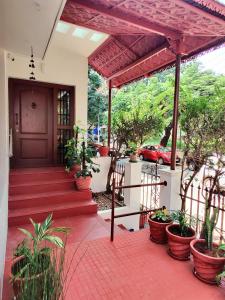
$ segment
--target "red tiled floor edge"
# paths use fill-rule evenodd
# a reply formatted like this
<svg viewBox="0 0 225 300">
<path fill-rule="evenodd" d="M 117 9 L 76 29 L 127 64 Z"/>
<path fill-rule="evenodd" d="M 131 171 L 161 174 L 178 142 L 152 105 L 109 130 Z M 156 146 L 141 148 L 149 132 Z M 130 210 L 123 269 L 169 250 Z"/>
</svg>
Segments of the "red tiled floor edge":
<svg viewBox="0 0 225 300">
<path fill-rule="evenodd" d="M 175 300 L 179 299 L 186 300 L 220 300 L 224 299 L 225 294 L 220 288 L 204 284 L 195 278 L 192 273 L 192 262 L 182 262 L 173 260 L 166 252 L 166 246 L 159 245 L 155 244 L 149 240 L 149 233 L 147 229 L 141 231 L 132 233 L 126 232 L 115 237 L 115 241 L 111 243 L 108 237 L 90 241 L 85 241 L 79 246 L 77 243 L 68 245 L 67 252 L 67 264 L 72 266 L 69 274 L 72 275 L 72 280 L 67 290 L 66 300 L 103 300 L 107 299 L 114 300 L 118 299 L 123 300 L 129 299 L 137 300 L 141 299 L 146 300 L 156 299 L 161 300 Z M 71 258 L 76 248 L 79 247 L 77 251 L 74 259 L 71 264 Z M 76 273 L 72 272 L 76 267 Z M 9 300 L 5 297 L 4 300 Z"/>
</svg>

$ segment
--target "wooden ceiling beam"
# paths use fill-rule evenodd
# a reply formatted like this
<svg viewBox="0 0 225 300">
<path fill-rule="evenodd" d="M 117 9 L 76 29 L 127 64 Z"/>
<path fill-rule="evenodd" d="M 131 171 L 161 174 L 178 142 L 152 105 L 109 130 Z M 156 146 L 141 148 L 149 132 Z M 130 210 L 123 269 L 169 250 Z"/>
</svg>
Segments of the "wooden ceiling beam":
<svg viewBox="0 0 225 300">
<path fill-rule="evenodd" d="M 114 78 L 119 76 L 133 68 L 141 64 L 142 63 L 155 55 L 159 54 L 160 52 L 169 47 L 169 43 L 167 42 L 165 42 L 159 47 L 151 51 L 151 52 L 132 63 L 121 70 L 113 74 L 111 77 L 107 78 L 108 80 L 112 80 Z"/>
<path fill-rule="evenodd" d="M 178 31 L 147 20 L 143 20 L 133 15 L 125 14 L 120 9 L 116 7 L 113 9 L 114 8 L 109 8 L 103 5 L 94 5 L 94 3 L 89 0 L 71 0 L 75 3 L 82 7 L 93 11 L 100 14 L 100 15 L 104 15 L 113 18 L 130 25 L 134 26 L 139 29 L 147 31 L 153 33 L 151 32 L 164 36 L 177 39 L 180 35 L 180 32 Z M 85 26 L 85 24 L 82 25 Z"/>
</svg>

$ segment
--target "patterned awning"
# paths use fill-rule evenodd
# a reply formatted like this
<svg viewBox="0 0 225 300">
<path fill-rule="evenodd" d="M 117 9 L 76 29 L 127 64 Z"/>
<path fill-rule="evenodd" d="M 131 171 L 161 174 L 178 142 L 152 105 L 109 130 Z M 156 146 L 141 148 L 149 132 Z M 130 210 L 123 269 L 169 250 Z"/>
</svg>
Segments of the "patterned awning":
<svg viewBox="0 0 225 300">
<path fill-rule="evenodd" d="M 175 63 L 176 53 L 180 53 L 183 61 L 210 49 L 215 48 L 225 43 L 225 6 L 213 0 L 104 0 L 68 0 L 64 9 L 61 20 L 109 34 L 110 36 L 89 58 L 89 64 L 96 70 L 106 78 L 111 80 L 113 87 L 117 87 L 142 77 L 147 76 L 171 66 Z"/>
</svg>

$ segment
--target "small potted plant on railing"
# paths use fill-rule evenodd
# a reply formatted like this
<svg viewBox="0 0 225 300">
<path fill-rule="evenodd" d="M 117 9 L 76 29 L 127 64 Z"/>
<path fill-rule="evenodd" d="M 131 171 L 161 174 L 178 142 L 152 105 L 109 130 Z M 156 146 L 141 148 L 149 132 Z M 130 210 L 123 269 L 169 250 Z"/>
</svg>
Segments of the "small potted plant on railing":
<svg viewBox="0 0 225 300">
<path fill-rule="evenodd" d="M 150 233 L 150 239 L 154 242 L 160 244 L 165 244 L 167 241 L 166 226 L 172 223 L 172 220 L 169 211 L 165 208 L 167 207 L 163 207 L 163 208 L 158 210 L 150 215 L 149 219 Z"/>
<path fill-rule="evenodd" d="M 137 145 L 134 143 L 130 143 L 129 146 L 129 151 L 130 157 L 129 162 L 137 162 Z"/>
<path fill-rule="evenodd" d="M 75 173 L 75 184 L 78 190 L 85 190 L 90 189 L 91 184 L 92 172 L 98 173 L 100 171 L 97 164 L 95 164 L 92 160 L 92 154 L 93 156 L 91 149 L 87 148 L 86 149 L 85 141 L 83 141 L 81 147 L 80 157 L 81 161 L 81 170 Z"/>
<path fill-rule="evenodd" d="M 60 248 L 64 248 L 66 243 L 59 237 L 52 234 L 56 232 L 66 234 L 68 233 L 69 229 L 64 227 L 52 227 L 52 215 L 49 215 L 42 224 L 40 223 L 35 223 L 31 218 L 30 220 L 34 228 L 34 233 L 22 228 L 18 229 L 27 236 L 21 243 L 19 243 L 14 253 L 14 260 L 11 269 L 11 281 L 16 299 L 51 299 L 48 297 L 50 290 L 52 295 L 56 295 L 60 296 L 62 286 L 58 283 L 62 276 L 61 270 L 57 269 L 55 260 L 52 255 L 53 253 L 53 247 L 48 247 L 44 242 L 48 241 L 50 243 Z M 58 255 L 58 260 L 62 262 L 62 256 L 64 256 L 64 251 Z"/>
<path fill-rule="evenodd" d="M 108 146 L 106 146 L 106 144 L 105 140 L 102 141 L 102 145 L 101 148 L 100 146 L 98 150 L 101 157 L 105 157 L 108 156 L 109 152 L 109 150 L 110 150 Z"/>
<path fill-rule="evenodd" d="M 169 248 L 168 251 L 169 255 L 175 259 L 180 260 L 189 260 L 190 258 L 190 242 L 196 237 L 194 229 L 191 226 L 194 220 L 193 218 L 188 218 L 185 211 L 179 210 L 177 211 L 176 211 L 171 214 L 172 220 L 176 222 L 175 224 L 171 224 L 166 227 L 166 231 L 168 239 L 168 244 Z"/>
</svg>

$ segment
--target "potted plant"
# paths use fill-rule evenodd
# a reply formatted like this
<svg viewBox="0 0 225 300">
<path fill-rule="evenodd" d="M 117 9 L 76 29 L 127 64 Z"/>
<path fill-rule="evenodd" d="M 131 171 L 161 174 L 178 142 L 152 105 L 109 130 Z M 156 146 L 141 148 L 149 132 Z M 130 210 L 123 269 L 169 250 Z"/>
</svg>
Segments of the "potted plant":
<svg viewBox="0 0 225 300">
<path fill-rule="evenodd" d="M 98 149 L 100 156 L 102 156 L 103 157 L 108 156 L 109 152 L 109 148 L 110 147 L 106 146 L 105 140 L 102 141 L 102 146 L 98 148 L 100 149 Z"/>
<path fill-rule="evenodd" d="M 65 245 L 63 241 L 60 237 L 54 235 L 54 233 L 59 232 L 66 234 L 68 233 L 69 229 L 64 227 L 52 227 L 52 215 L 49 215 L 42 224 L 40 223 L 35 223 L 31 218 L 30 220 L 34 228 L 34 233 L 22 228 L 18 229 L 27 236 L 21 243 L 20 242 L 14 252 L 14 258 L 11 269 L 11 281 L 16 299 L 48 299 L 50 298 L 46 298 L 50 290 L 52 294 L 58 294 L 61 292 L 57 289 L 61 286 L 53 280 L 57 279 L 54 273 L 58 273 L 57 268 L 55 268 L 55 262 L 52 256 L 53 248 L 46 245 L 45 241 L 58 247 L 64 249 Z M 29 294 L 28 298 L 24 296 Z"/>
<path fill-rule="evenodd" d="M 129 150 L 130 158 L 129 162 L 137 162 L 137 145 L 134 143 L 130 143 L 129 146 Z"/>
<path fill-rule="evenodd" d="M 90 189 L 91 183 L 92 171 L 97 173 L 100 171 L 96 164 L 92 161 L 92 153 L 91 149 L 87 148 L 86 149 L 85 141 L 83 141 L 81 147 L 80 158 L 82 163 L 81 164 L 81 170 L 75 173 L 75 184 L 78 190 L 83 190 Z"/>
<path fill-rule="evenodd" d="M 74 136 L 73 138 L 68 140 L 66 146 L 65 144 L 66 152 L 65 156 L 66 164 L 66 171 L 72 171 L 75 173 L 81 169 L 81 162 L 79 153 L 79 149 L 78 138 L 79 134 L 83 132 L 82 129 L 78 128 L 80 127 L 75 125 L 73 127 L 74 132 Z"/>
<path fill-rule="evenodd" d="M 171 224 L 166 227 L 166 231 L 168 239 L 168 244 L 169 248 L 168 251 L 169 255 L 175 259 L 180 260 L 189 260 L 190 258 L 190 242 L 194 239 L 196 235 L 194 230 L 191 228 L 191 224 L 194 220 L 190 217 L 189 221 L 184 210 L 179 210 L 172 213 L 171 216 L 173 220 L 173 221 L 178 222 L 175 224 Z"/>
<path fill-rule="evenodd" d="M 158 210 L 150 215 L 149 219 L 150 233 L 150 239 L 154 242 L 160 244 L 165 244 L 167 241 L 166 226 L 172 223 L 172 220 L 170 214 L 166 208 L 164 206 L 163 208 Z"/>
</svg>

